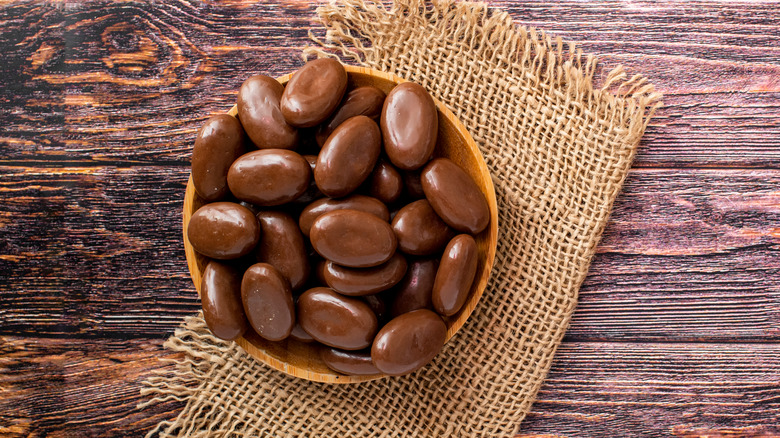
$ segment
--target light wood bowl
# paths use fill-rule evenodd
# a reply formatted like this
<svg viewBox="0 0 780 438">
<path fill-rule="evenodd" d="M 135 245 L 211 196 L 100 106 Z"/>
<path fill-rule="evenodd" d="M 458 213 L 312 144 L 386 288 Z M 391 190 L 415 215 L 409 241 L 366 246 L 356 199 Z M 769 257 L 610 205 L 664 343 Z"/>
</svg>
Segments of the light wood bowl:
<svg viewBox="0 0 780 438">
<path fill-rule="evenodd" d="M 479 253 L 477 273 L 467 302 L 459 312 L 446 320 L 448 340 L 464 325 L 484 292 L 494 260 L 497 240 L 497 208 L 494 188 L 488 168 L 477 146 L 461 122 L 440 102 L 434 99 L 438 109 L 439 121 L 438 141 L 434 156 L 445 156 L 458 164 L 475 180 L 488 201 L 491 217 L 489 226 L 476 237 Z M 249 354 L 271 367 L 290 375 L 313 381 L 331 383 L 353 383 L 373 380 L 387 376 L 382 374 L 370 376 L 348 376 L 339 374 L 327 368 L 320 359 L 316 346 L 295 341 L 291 339 L 279 342 L 266 341 L 250 329 L 246 335 L 236 340 Z M 188 224 L 192 215 L 205 202 L 196 195 L 191 176 L 186 189 L 183 211 L 183 228 L 185 252 L 190 273 L 196 289 L 200 295 L 202 274 L 207 262 L 206 258 L 195 252 L 187 237 Z M 371 69 L 351 66 L 345 66 L 349 76 L 349 88 L 371 84 L 387 93 L 396 85 L 407 81 L 394 75 Z M 292 73 L 278 78 L 280 83 L 286 84 Z M 228 113 L 236 117 L 237 109 L 235 105 Z"/>
</svg>

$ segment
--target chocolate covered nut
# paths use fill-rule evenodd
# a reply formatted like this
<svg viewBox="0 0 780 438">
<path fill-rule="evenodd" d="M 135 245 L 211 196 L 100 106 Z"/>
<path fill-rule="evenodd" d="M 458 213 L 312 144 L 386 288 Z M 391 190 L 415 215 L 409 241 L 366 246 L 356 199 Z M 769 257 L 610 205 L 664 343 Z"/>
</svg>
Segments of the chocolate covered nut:
<svg viewBox="0 0 780 438">
<path fill-rule="evenodd" d="M 426 198 L 439 216 L 449 225 L 458 231 L 476 234 L 487 228 L 490 218 L 490 213 L 486 199 L 470 176 L 456 164 L 447 158 L 436 158 L 425 167 L 421 175 L 423 188 Z"/>
<path fill-rule="evenodd" d="M 239 258 L 249 253 L 256 245 L 260 237 L 260 229 L 254 214 L 247 208 L 233 202 L 217 202 L 210 204 L 204 205 L 193 214 L 189 223 L 187 233 L 188 239 L 196 251 L 210 258 L 225 260 Z"/>
<path fill-rule="evenodd" d="M 269 211 L 261 211 L 257 216 L 263 238 L 259 241 L 255 253 L 257 261 L 267 263 L 275 267 L 289 282 L 293 290 L 302 287 L 308 279 L 310 268 L 305 242 L 296 221 L 288 213 Z"/>
<path fill-rule="evenodd" d="M 369 177 L 368 182 L 370 195 L 380 200 L 386 204 L 390 204 L 396 202 L 401 196 L 403 189 L 403 182 L 400 173 L 389 163 L 383 160 L 380 160 Z"/>
<path fill-rule="evenodd" d="M 201 285 L 201 298 L 204 318 L 211 332 L 219 338 L 226 340 L 233 340 L 244 334 L 248 326 L 241 299 L 241 275 L 237 270 L 225 264 L 215 261 L 210 261 L 204 270 Z"/>
<path fill-rule="evenodd" d="M 370 352 L 366 351 L 346 351 L 328 347 L 320 349 L 320 357 L 325 364 L 334 371 L 344 374 L 351 375 L 371 375 L 380 374 L 379 370 L 372 363 Z"/>
<path fill-rule="evenodd" d="M 230 190 L 236 198 L 260 206 L 275 206 L 289 202 L 297 198 L 307 190 L 311 176 L 311 170 L 307 161 L 300 155 L 293 151 L 278 149 L 266 149 L 247 153 L 236 160 L 229 169 L 227 180 Z"/>
<path fill-rule="evenodd" d="M 395 252 L 397 244 L 395 235 L 387 222 L 371 214 L 356 210 L 337 210 L 323 214 L 316 219 L 311 227 L 310 238 L 313 248 L 323 257 L 340 265 L 348 267 L 363 268 L 377 266 L 389 260 Z"/>
<path fill-rule="evenodd" d="M 375 294 L 391 288 L 403 278 L 407 269 L 407 262 L 403 256 L 397 253 L 390 260 L 378 266 L 370 268 L 349 268 L 338 265 L 330 261 L 326 264 L 323 276 L 329 286 L 336 291 L 347 296 L 359 296 Z"/>
<path fill-rule="evenodd" d="M 444 345 L 447 329 L 441 318 L 432 311 L 425 309 L 420 309 L 399 316 L 391 320 L 377 333 L 371 349 L 372 361 L 381 372 L 391 375 L 401 375 L 410 373 L 422 367 L 431 361 Z"/>
<path fill-rule="evenodd" d="M 244 153 L 244 130 L 238 120 L 228 114 L 222 114 L 209 118 L 199 130 L 192 152 L 192 177 L 193 185 L 198 195 L 207 202 L 212 202 L 222 199 L 229 193 L 227 183 L 227 173 L 232 163 Z"/>
<path fill-rule="evenodd" d="M 357 116 L 349 119 L 340 125 L 326 141 L 319 155 L 314 171 L 314 178 L 318 187 L 322 193 L 330 197 L 344 197 L 360 186 L 371 173 L 381 151 L 381 135 L 378 127 L 374 121 L 364 116 Z"/>
<path fill-rule="evenodd" d="M 304 330 L 302 328 L 299 323 L 296 323 L 291 332 L 288 338 L 301 342 L 305 343 L 309 343 L 314 342 L 314 338 L 310 335 Z"/>
<path fill-rule="evenodd" d="M 385 298 L 380 294 L 370 295 L 362 296 L 361 298 L 371 309 L 375 314 L 379 322 L 380 326 L 383 325 L 387 317 L 389 316 L 388 309 Z"/>
<path fill-rule="evenodd" d="M 315 137 L 318 144 L 322 146 L 333 131 L 341 124 L 348 119 L 355 116 L 362 115 L 374 119 L 378 118 L 381 114 L 383 102 L 386 96 L 384 92 L 373 86 L 364 86 L 353 89 L 347 93 L 340 105 L 330 117 L 318 127 Z"/>
<path fill-rule="evenodd" d="M 395 317 L 414 310 L 423 309 L 432 309 L 432 291 L 439 263 L 437 259 L 424 259 L 414 260 L 410 262 L 405 276 L 397 286 L 391 290 L 394 296 L 390 311 L 391 316 Z"/>
<path fill-rule="evenodd" d="M 301 195 L 292 201 L 291 202 L 296 205 L 307 205 L 315 201 L 324 197 L 324 196 L 317 187 L 313 177 L 310 180 L 307 190 Z M 313 175 L 317 159 L 317 155 L 301 155 L 309 164 Z"/>
<path fill-rule="evenodd" d="M 290 125 L 298 127 L 313 127 L 328 118 L 342 100 L 347 87 L 347 74 L 343 66 L 333 58 L 321 58 L 307 63 L 292 76 L 287 84 L 281 97 L 280 106 L 285 119 Z"/>
<path fill-rule="evenodd" d="M 434 101 L 423 87 L 415 83 L 407 82 L 394 87 L 387 96 L 384 102 L 381 118 L 381 128 L 385 151 L 393 164 L 403 170 L 409 170 L 416 169 L 424 165 L 430 158 L 435 148 L 438 131 L 438 114 Z"/>
<path fill-rule="evenodd" d="M 261 337 L 271 341 L 279 341 L 288 337 L 295 324 L 295 311 L 292 294 L 288 282 L 277 269 L 266 263 L 258 263 L 248 268 L 243 277 L 241 285 L 241 293 L 243 306 L 250 324 Z"/>
<path fill-rule="evenodd" d="M 427 200 L 423 199 L 411 203 L 401 208 L 394 218 L 391 225 L 398 240 L 398 248 L 405 253 L 413 255 L 429 255 L 439 252 L 456 233 L 438 216 Z"/>
<path fill-rule="evenodd" d="M 329 346 L 346 350 L 359 350 L 370 346 L 376 333 L 378 326 L 377 318 L 367 304 L 356 298 L 345 297 L 328 288 L 317 287 L 306 291 L 298 299 L 298 319 L 302 328 L 316 340 Z"/>
<path fill-rule="evenodd" d="M 238 93 L 237 106 L 237 114 L 247 134 L 255 145 L 260 149 L 294 149 L 298 143 L 298 131 L 286 122 L 280 108 L 280 101 L 284 88 L 279 82 L 269 76 L 257 75 L 249 78 L 243 83 Z"/>
<path fill-rule="evenodd" d="M 445 249 L 436 276 L 432 293 L 432 302 L 435 310 L 442 315 L 447 316 L 453 315 L 461 309 L 467 298 L 474 280 L 477 268 L 478 254 L 476 242 L 470 235 L 463 234 L 455 237 L 451 240 Z"/>
<path fill-rule="evenodd" d="M 308 237 L 310 234 L 311 226 L 318 217 L 325 213 L 332 211 L 347 209 L 363 211 L 374 215 L 386 222 L 389 220 L 389 213 L 385 204 L 374 198 L 362 195 L 351 195 L 351 196 L 339 199 L 324 198 L 316 201 L 308 205 L 301 213 L 299 217 L 299 226 L 304 235 Z"/>
<path fill-rule="evenodd" d="M 413 171 L 407 171 L 402 173 L 402 176 L 404 188 L 404 196 L 410 200 L 425 199 L 425 194 L 422 187 L 421 176 L 421 170 L 415 170 Z"/>
</svg>

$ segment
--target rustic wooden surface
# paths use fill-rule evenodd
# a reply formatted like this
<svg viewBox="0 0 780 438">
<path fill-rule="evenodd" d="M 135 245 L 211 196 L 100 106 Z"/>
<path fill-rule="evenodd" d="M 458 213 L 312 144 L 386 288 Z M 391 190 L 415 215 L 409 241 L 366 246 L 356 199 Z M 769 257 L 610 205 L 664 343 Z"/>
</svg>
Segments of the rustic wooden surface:
<svg viewBox="0 0 780 438">
<path fill-rule="evenodd" d="M 277 76 L 298 67 L 315 6 L 300 0 L 196 2 L 178 1 L 0 2 L 0 295 L 0 436 L 138 436 L 162 419 L 173 417 L 182 404 L 174 401 L 141 412 L 138 383 L 170 355 L 161 345 L 183 317 L 199 308 L 181 246 L 180 212 L 191 144 L 198 125 L 210 115 L 231 107 L 241 79 L 257 71 Z M 606 67 L 621 63 L 630 71 L 646 73 L 665 95 L 665 105 L 649 128 L 580 295 L 580 305 L 533 411 L 519 427 L 521 437 L 684 436 L 780 436 L 780 2 L 692 2 L 664 1 L 493 1 L 521 22 L 581 43 L 582 50 L 599 55 Z"/>
</svg>

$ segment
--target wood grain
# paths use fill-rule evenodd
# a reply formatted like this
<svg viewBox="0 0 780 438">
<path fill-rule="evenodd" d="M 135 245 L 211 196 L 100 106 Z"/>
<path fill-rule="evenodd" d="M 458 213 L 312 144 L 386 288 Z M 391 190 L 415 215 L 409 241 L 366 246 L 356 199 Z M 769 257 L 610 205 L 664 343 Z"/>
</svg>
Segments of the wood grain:
<svg viewBox="0 0 780 438">
<path fill-rule="evenodd" d="M 8 111 L 6 123 L 0 136 L 0 160 L 114 163 L 187 162 L 196 127 L 210 115 L 231 108 L 241 79 L 260 71 L 276 77 L 301 65 L 299 50 L 310 43 L 305 30 L 312 25 L 313 3 L 301 1 L 233 2 L 206 5 L 182 0 L 167 6 L 159 3 L 94 1 L 70 3 L 68 8 L 30 2 L 12 3 L 0 12 L 1 44 L 6 61 L 0 69 L 9 84 L 0 91 L 0 99 Z M 506 9 L 519 23 L 539 27 L 569 40 L 578 41 L 583 51 L 600 55 L 604 69 L 623 63 L 630 72 L 643 72 L 665 95 L 665 105 L 649 128 L 637 159 L 637 167 L 780 167 L 780 26 L 774 2 L 720 4 L 716 2 L 587 2 L 490 2 Z"/>
<path fill-rule="evenodd" d="M 603 436 L 742 436 L 767 437 L 780 435 L 780 346 L 761 344 L 725 345 L 626 343 L 563 343 L 556 356 L 555 364 L 528 419 L 520 427 L 520 437 L 547 436 L 551 430 L 560 437 Z M 11 437 L 38 436 L 95 436 L 140 435 L 162 419 L 175 416 L 181 405 L 175 401 L 141 411 L 135 406 L 146 399 L 139 395 L 140 381 L 158 366 L 160 340 L 103 341 L 98 344 L 89 339 L 54 339 L 1 337 L 0 345 L 0 387 L 5 394 L 0 399 L 0 435 Z"/>
<path fill-rule="evenodd" d="M 199 307 L 185 264 L 181 242 L 180 211 L 192 140 L 201 121 L 232 106 L 240 80 L 259 71 L 276 76 L 298 68 L 316 3 L 299 0 L 194 2 L 108 1 L 43 2 L 16 0 L 0 4 L 0 225 L 0 436 L 138 436 L 162 419 L 176 416 L 180 405 L 173 402 L 139 413 L 139 382 L 168 354 L 160 345 L 181 320 Z M 508 11 L 517 21 L 580 43 L 582 50 L 600 56 L 602 71 L 622 63 L 629 73 L 643 72 L 665 96 L 665 106 L 653 119 L 580 294 L 580 305 L 533 412 L 520 428 L 521 437 L 600 437 L 604 436 L 779 437 L 780 249 L 780 19 L 777 2 L 501 0 L 489 2 Z"/>
<path fill-rule="evenodd" d="M 36 335 L 129 338 L 169 334 L 184 316 L 198 309 L 199 303 L 187 270 L 182 241 L 181 210 L 189 168 L 160 166 L 135 167 L 0 167 L 0 248 L 0 334 L 26 333 Z M 580 292 L 580 303 L 567 336 L 572 340 L 659 340 L 725 342 L 780 340 L 780 170 L 672 170 L 636 169 L 629 174 L 624 193 L 620 195 L 589 275 Z"/>
<path fill-rule="evenodd" d="M 141 380 L 149 376 L 152 370 L 162 369 L 159 358 L 174 358 L 178 356 L 162 350 L 162 340 L 103 341 L 98 343 L 84 339 L 74 338 L 65 340 L 38 338 L 0 337 L 0 429 L 0 437 L 67 437 L 138 436 L 142 431 L 150 429 L 182 407 L 182 402 L 172 401 L 142 409 L 135 408 L 137 404 L 148 399 L 139 394 Z"/>
</svg>

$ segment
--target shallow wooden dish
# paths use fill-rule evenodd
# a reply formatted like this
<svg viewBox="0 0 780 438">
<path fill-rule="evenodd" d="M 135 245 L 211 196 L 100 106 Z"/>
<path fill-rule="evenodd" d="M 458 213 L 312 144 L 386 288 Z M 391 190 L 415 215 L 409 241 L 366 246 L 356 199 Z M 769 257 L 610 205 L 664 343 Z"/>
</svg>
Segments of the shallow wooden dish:
<svg viewBox="0 0 780 438">
<path fill-rule="evenodd" d="M 485 289 L 494 260 L 497 240 L 497 208 L 494 188 L 490 174 L 478 148 L 465 128 L 443 104 L 436 100 L 439 116 L 438 140 L 435 155 L 447 157 L 461 166 L 475 180 L 488 201 L 491 217 L 490 225 L 476 237 L 479 251 L 479 259 L 476 277 L 468 300 L 461 311 L 446 320 L 448 341 L 465 323 L 477 304 Z M 387 376 L 381 374 L 372 376 L 347 376 L 333 372 L 323 364 L 315 346 L 291 340 L 279 342 L 269 342 L 252 332 L 235 341 L 254 357 L 273 368 L 293 376 L 313 381 L 331 383 L 353 383 L 373 380 Z M 200 292 L 202 274 L 207 260 L 195 252 L 187 237 L 188 224 L 192 215 L 204 202 L 195 194 L 191 176 L 185 194 L 183 213 L 183 228 L 185 252 L 190 273 L 196 288 Z M 349 76 L 349 87 L 372 85 L 388 92 L 396 85 L 406 81 L 396 76 L 367 68 L 345 66 Z M 277 78 L 282 84 L 286 84 L 291 74 Z M 235 105 L 228 113 L 234 117 L 238 111 Z"/>
</svg>

